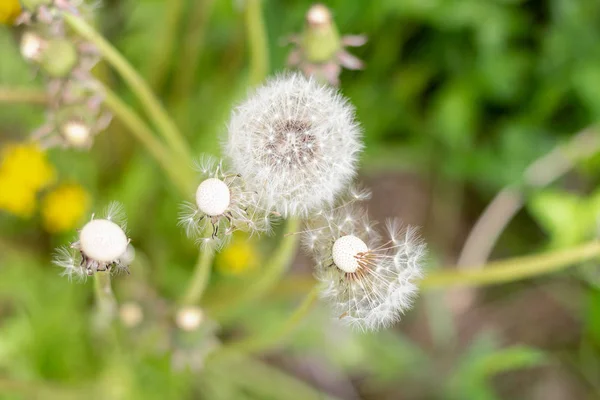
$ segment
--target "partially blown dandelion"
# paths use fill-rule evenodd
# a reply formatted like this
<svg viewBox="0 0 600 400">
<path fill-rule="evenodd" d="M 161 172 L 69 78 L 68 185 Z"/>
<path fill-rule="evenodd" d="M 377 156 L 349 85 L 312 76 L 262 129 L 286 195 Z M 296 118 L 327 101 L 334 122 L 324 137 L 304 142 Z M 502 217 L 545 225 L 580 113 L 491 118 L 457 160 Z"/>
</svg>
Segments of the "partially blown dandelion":
<svg viewBox="0 0 600 400">
<path fill-rule="evenodd" d="M 270 80 L 233 111 L 229 126 L 228 139 L 224 148 L 237 171 L 244 171 L 244 177 L 250 189 L 259 193 L 261 203 L 265 209 L 276 211 L 284 216 L 292 215 L 307 216 L 310 212 L 331 204 L 342 189 L 346 187 L 355 174 L 358 156 L 363 147 L 360 141 L 361 131 L 354 117 L 354 109 L 344 98 L 333 89 L 306 78 L 299 74 L 281 75 Z"/>
<path fill-rule="evenodd" d="M 99 271 L 127 270 L 128 265 L 132 259 L 128 251 L 130 239 L 127 238 L 124 214 L 119 203 L 112 203 L 107 209 L 104 218 L 97 219 L 93 218 L 80 230 L 77 240 L 68 247 L 59 248 L 53 263 L 65 269 L 62 274 L 71 277 L 75 276 L 82 278 L 86 276 L 90 276 Z"/>
<path fill-rule="evenodd" d="M 179 225 L 184 227 L 188 236 L 197 239 L 199 244 L 204 247 L 220 249 L 231 238 L 231 234 L 238 229 L 252 233 L 269 231 L 270 221 L 267 214 L 256 207 L 256 192 L 249 191 L 245 188 L 243 179 L 240 175 L 224 169 L 222 162 L 210 157 L 203 157 L 197 165 L 202 177 L 202 181 L 197 188 L 194 203 L 187 202 L 183 205 L 179 220 Z"/>
<path fill-rule="evenodd" d="M 396 220 L 387 221 L 385 236 L 380 236 L 363 211 L 349 207 L 344 207 L 322 215 L 311 223 L 303 238 L 304 244 L 314 255 L 316 262 L 316 278 L 324 284 L 323 297 L 332 303 L 335 313 L 345 322 L 362 330 L 374 330 L 391 325 L 408 309 L 417 290 L 415 282 L 421 275 L 421 263 L 426 247 L 419 241 L 413 228 L 402 229 Z"/>
</svg>

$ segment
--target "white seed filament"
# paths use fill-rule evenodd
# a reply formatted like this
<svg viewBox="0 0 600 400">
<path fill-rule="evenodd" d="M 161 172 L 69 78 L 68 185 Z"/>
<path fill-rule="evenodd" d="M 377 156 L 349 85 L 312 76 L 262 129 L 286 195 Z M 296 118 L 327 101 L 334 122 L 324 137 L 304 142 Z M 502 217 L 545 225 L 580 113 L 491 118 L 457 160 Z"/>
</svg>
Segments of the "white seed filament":
<svg viewBox="0 0 600 400">
<path fill-rule="evenodd" d="M 202 182 L 198 187 L 196 193 L 196 202 L 198 207 L 201 211 L 209 216 L 216 216 L 221 215 L 226 211 L 230 204 L 230 191 L 227 185 L 221 180 L 215 178 L 211 178 Z"/>
<path fill-rule="evenodd" d="M 368 251 L 368 246 L 358 237 L 351 235 L 347 235 L 341 237 L 335 241 L 332 251 L 333 261 L 338 268 L 347 273 L 354 273 L 359 267 L 359 260 L 355 257 L 360 253 L 364 253 Z"/>
<path fill-rule="evenodd" d="M 125 253 L 128 245 L 128 240 L 126 235 L 120 226 L 111 221 L 103 219 L 98 219 L 91 221 L 84 226 L 79 235 L 81 251 L 89 258 L 101 262 L 112 262 L 116 260 Z"/>
</svg>

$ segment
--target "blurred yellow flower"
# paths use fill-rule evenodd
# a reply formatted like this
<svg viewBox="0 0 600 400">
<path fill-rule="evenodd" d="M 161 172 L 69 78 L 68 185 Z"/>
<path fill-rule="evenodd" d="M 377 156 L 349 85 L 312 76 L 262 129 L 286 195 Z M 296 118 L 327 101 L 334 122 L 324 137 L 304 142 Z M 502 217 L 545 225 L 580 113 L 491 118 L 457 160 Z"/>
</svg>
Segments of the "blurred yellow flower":
<svg viewBox="0 0 600 400">
<path fill-rule="evenodd" d="M 21 8 L 19 0 L 0 0 L 0 24 L 12 24 L 21 12 Z"/>
<path fill-rule="evenodd" d="M 36 198 L 36 192 L 27 187 L 20 185 L 15 176 L 0 173 L 0 210 L 4 210 L 20 217 L 27 218 L 31 216 L 35 210 Z"/>
<path fill-rule="evenodd" d="M 11 144 L 4 148 L 0 156 L 0 208 L 21 217 L 30 217 L 35 209 L 37 192 L 52 183 L 55 178 L 55 170 L 48 160 L 45 153 L 37 146 L 33 144 Z"/>
<path fill-rule="evenodd" d="M 87 213 L 90 203 L 90 198 L 88 194 L 80 185 L 74 184 L 64 184 L 59 186 L 47 194 L 44 198 L 41 205 L 41 214 L 44 227 L 48 232 L 55 233 L 63 232 L 75 229 L 83 217 Z"/>
<path fill-rule="evenodd" d="M 258 267 L 261 260 L 260 253 L 252 242 L 245 236 L 242 235 L 238 236 L 234 236 L 233 242 L 228 246 L 217 256 L 216 263 L 216 268 L 221 272 L 225 274 L 239 276 L 254 270 Z"/>
<path fill-rule="evenodd" d="M 21 185 L 26 187 L 34 191 L 38 191 L 53 182 L 55 178 L 55 170 L 52 164 L 48 161 L 46 153 L 40 149 L 37 145 L 28 143 L 21 143 L 8 145 L 3 149 L 0 166 L 0 175 L 12 176 Z"/>
</svg>

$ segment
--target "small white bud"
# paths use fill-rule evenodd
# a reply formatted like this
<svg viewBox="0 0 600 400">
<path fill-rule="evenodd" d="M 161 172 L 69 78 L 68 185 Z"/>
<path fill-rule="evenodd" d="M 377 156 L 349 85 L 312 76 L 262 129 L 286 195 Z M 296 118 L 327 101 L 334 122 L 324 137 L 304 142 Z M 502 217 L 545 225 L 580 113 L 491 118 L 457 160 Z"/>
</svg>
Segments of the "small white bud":
<svg viewBox="0 0 600 400">
<path fill-rule="evenodd" d="M 62 129 L 62 133 L 64 137 L 69 144 L 74 147 L 85 147 L 89 143 L 90 139 L 90 129 L 84 123 L 77 121 L 68 121 L 63 125 Z"/>
<path fill-rule="evenodd" d="M 185 331 L 193 331 L 197 329 L 203 321 L 204 317 L 202 310 L 200 308 L 192 306 L 188 306 L 181 309 L 177 312 L 176 317 L 176 325 L 181 329 Z"/>
<path fill-rule="evenodd" d="M 333 260 L 336 266 L 346 273 L 354 273 L 359 267 L 359 263 L 357 257 L 359 253 L 367 253 L 368 248 L 364 241 L 353 235 L 345 235 L 336 240 L 333 246 L 332 251 Z"/>
<path fill-rule="evenodd" d="M 137 326 L 142 322 L 143 318 L 143 312 L 140 306 L 136 303 L 132 302 L 129 302 L 122 305 L 119 310 L 119 314 L 120 318 L 124 325 L 129 327 L 133 327 Z"/>
<path fill-rule="evenodd" d="M 98 219 L 91 221 L 84 226 L 79 235 L 81 251 L 88 257 L 97 261 L 107 263 L 116 260 L 125 253 L 128 245 L 128 240 L 126 234 L 120 226 L 111 221 L 103 219 Z"/>
<path fill-rule="evenodd" d="M 226 211 L 230 204 L 231 198 L 230 191 L 227 185 L 222 180 L 214 178 L 210 178 L 202 182 L 198 187 L 196 193 L 196 202 L 199 209 L 206 214 L 210 216 L 216 216 L 221 215 Z"/>
<path fill-rule="evenodd" d="M 20 46 L 20 50 L 23 57 L 27 60 L 31 61 L 35 60 L 39 60 L 44 42 L 42 38 L 38 35 L 32 32 L 25 32 L 22 36 Z"/>
<path fill-rule="evenodd" d="M 327 7 L 321 4 L 315 4 L 307 11 L 306 18 L 307 22 L 311 25 L 323 25 L 331 23 L 331 13 Z"/>
</svg>

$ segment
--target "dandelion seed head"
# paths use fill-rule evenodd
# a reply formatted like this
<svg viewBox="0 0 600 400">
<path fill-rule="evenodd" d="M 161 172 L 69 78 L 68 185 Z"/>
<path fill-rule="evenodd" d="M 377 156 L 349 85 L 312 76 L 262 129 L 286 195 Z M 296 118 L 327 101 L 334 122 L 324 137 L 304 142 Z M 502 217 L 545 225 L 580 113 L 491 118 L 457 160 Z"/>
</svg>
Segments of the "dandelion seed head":
<svg viewBox="0 0 600 400">
<path fill-rule="evenodd" d="M 216 178 L 210 178 L 203 181 L 198 187 L 196 193 L 196 204 L 200 210 L 210 216 L 215 216 L 223 214 L 226 211 L 230 204 L 231 198 L 229 187 L 221 180 Z"/>
<path fill-rule="evenodd" d="M 261 194 L 260 199 L 263 207 L 284 215 L 305 215 L 316 209 L 332 204 L 335 198 L 347 185 L 355 174 L 358 156 L 363 147 L 360 141 L 361 131 L 355 120 L 353 107 L 333 89 L 297 74 L 287 74 L 270 80 L 233 111 L 229 126 L 225 151 L 237 171 L 242 172 L 249 188 Z"/>
<path fill-rule="evenodd" d="M 335 315 L 344 322 L 360 330 L 377 330 L 388 326 L 398 321 L 403 313 L 410 308 L 417 291 L 416 281 L 420 278 L 425 248 L 424 244 L 418 239 L 415 228 L 404 227 L 396 220 L 389 220 L 381 234 L 368 219 L 365 212 L 359 208 L 349 206 L 323 213 L 309 222 L 303 241 L 305 245 L 312 253 L 316 262 L 315 276 L 322 283 L 322 296 L 331 303 Z"/>
<path fill-rule="evenodd" d="M 87 257 L 102 262 L 110 262 L 118 258 L 124 254 L 127 249 L 128 240 L 126 235 L 119 225 L 109 220 L 103 219 L 97 219 L 89 222 L 84 226 L 80 233 L 79 238 L 81 250 Z"/>
</svg>

